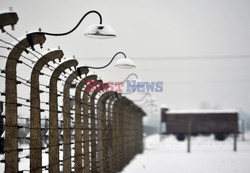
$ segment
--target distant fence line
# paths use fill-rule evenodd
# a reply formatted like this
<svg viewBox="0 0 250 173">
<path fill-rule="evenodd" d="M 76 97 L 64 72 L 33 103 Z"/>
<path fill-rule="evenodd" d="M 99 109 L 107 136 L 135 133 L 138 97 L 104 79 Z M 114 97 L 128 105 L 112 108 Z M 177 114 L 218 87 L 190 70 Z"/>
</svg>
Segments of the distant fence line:
<svg viewBox="0 0 250 173">
<path fill-rule="evenodd" d="M 142 120 L 145 115 L 144 111 L 130 100 L 115 92 L 102 92 L 109 85 L 97 79 L 97 75 L 88 75 L 88 68 L 77 68 L 78 61 L 74 59 L 65 59 L 62 50 L 55 50 L 42 54 L 29 46 L 29 42 L 26 38 L 19 40 L 9 32 L 5 30 L 5 26 L 17 24 L 18 18 L 17 13 L 11 12 L 0 14 L 0 26 L 5 36 L 15 40 L 18 44 L 13 44 L 5 39 L 0 39 L 1 44 L 0 48 L 8 53 L 8 56 L 1 54 L 0 59 L 6 59 L 6 64 L 5 69 L 1 69 L 0 77 L 5 81 L 5 91 L 1 91 L 1 101 L 5 106 L 1 111 L 2 117 L 0 130 L 4 143 L 4 158 L 0 161 L 5 164 L 5 173 L 33 172 L 37 173 L 47 171 L 57 173 L 61 171 L 65 173 L 70 172 L 120 172 L 129 162 L 135 155 L 143 151 L 143 129 Z M 32 37 L 34 45 L 43 45 L 46 39 L 43 34 L 33 34 Z M 17 66 L 21 66 L 31 71 L 30 76 L 21 76 L 17 70 Z M 29 159 L 29 166 L 24 169 L 20 169 L 20 165 L 25 159 Z M 31 115 L 23 117 L 19 114 L 20 110 L 25 108 Z M 87 89 L 90 84 L 96 91 L 87 93 Z M 49 84 L 42 84 L 39 79 L 43 77 Z M 90 81 L 99 81 L 97 86 L 93 86 Z M 28 155 L 20 156 L 20 152 L 28 151 Z M 63 83 L 63 90 L 60 91 L 59 83 Z M 23 147 L 22 143 L 28 143 L 28 146 Z M 48 158 L 46 163 L 43 158 Z"/>
</svg>

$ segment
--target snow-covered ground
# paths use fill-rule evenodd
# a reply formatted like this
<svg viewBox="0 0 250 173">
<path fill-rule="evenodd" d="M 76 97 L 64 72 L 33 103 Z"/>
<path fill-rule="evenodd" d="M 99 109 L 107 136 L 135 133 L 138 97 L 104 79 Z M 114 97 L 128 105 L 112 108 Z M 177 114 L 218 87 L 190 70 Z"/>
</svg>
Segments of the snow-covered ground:
<svg viewBox="0 0 250 173">
<path fill-rule="evenodd" d="M 145 149 L 143 154 L 137 155 L 123 171 L 123 173 L 250 173 L 250 135 L 249 132 L 246 136 L 246 140 L 242 141 L 241 137 L 238 138 L 238 151 L 236 152 L 233 151 L 233 140 L 231 136 L 226 140 L 222 142 L 216 141 L 214 140 L 212 135 L 207 137 L 192 137 L 191 146 L 191 153 L 187 153 L 187 145 L 186 141 L 182 142 L 177 141 L 174 136 L 169 136 L 161 141 L 159 135 L 153 135 L 145 138 L 144 145 Z"/>
<path fill-rule="evenodd" d="M 145 149 L 143 154 L 137 155 L 123 171 L 122 173 L 250 173 L 250 132 L 246 136 L 246 140 L 242 141 L 241 137 L 238 138 L 238 151 L 236 152 L 233 151 L 233 140 L 231 136 L 226 140 L 222 142 L 215 141 L 212 135 L 208 137 L 192 137 L 191 146 L 191 153 L 187 153 L 187 145 L 186 141 L 182 142 L 177 141 L 174 136 L 169 136 L 162 140 L 160 140 L 160 135 L 153 135 L 145 138 L 144 143 Z M 27 170 L 29 167 L 29 160 L 24 158 L 19 163 L 20 170 Z M 47 161 L 48 159 L 47 154 L 43 154 L 43 165 L 47 165 Z M 23 157 L 29 155 L 28 151 L 20 152 L 20 157 Z M 0 172 L 3 172 L 4 168 L 4 163 L 0 163 Z M 0 159 L 4 159 L 3 155 L 0 155 Z M 22 145 L 23 149 L 29 146 Z"/>
</svg>

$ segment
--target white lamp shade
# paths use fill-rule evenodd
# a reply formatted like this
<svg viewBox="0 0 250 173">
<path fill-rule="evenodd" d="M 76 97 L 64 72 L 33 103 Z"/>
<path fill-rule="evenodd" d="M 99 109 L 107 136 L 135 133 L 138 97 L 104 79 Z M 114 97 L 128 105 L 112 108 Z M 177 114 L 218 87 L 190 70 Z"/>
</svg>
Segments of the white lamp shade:
<svg viewBox="0 0 250 173">
<path fill-rule="evenodd" d="M 99 24 L 95 24 L 93 25 L 92 25 L 86 28 L 85 32 L 85 36 L 90 38 L 103 39 L 113 38 L 116 37 L 116 34 L 114 30 L 108 25 Z"/>
<path fill-rule="evenodd" d="M 137 66 L 135 64 L 131 59 L 127 58 L 121 58 L 123 59 L 118 59 L 115 64 L 114 66 L 116 67 L 128 69 L 134 68 Z"/>
</svg>

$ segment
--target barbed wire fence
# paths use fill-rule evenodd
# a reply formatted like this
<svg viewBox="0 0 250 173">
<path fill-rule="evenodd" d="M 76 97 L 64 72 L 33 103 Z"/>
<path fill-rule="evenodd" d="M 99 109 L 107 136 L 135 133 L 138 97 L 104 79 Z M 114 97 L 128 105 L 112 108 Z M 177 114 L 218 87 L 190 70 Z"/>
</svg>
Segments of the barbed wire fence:
<svg viewBox="0 0 250 173">
<path fill-rule="evenodd" d="M 0 92 L 0 109 L 0 133 L 1 137 L 0 144 L 0 165 L 3 164 L 5 173 L 36 172 L 87 172 L 120 172 L 129 162 L 135 155 L 143 151 L 143 130 L 142 119 L 145 114 L 142 109 L 137 106 L 130 100 L 115 92 L 105 92 L 109 85 L 97 79 L 97 75 L 88 75 L 88 68 L 77 68 L 78 63 L 76 59 L 69 59 L 64 57 L 63 51 L 59 49 L 55 49 L 42 53 L 30 47 L 29 42 L 26 37 L 19 40 L 10 32 L 5 29 L 10 25 L 13 29 L 18 20 L 17 14 L 13 12 L 0 13 L 0 28 L 5 38 L 0 37 L 0 50 L 1 48 L 0 61 L 6 66 L 1 69 L 0 79 L 2 85 L 6 85 Z M 31 34 L 34 45 L 40 45 L 41 49 L 46 39 L 43 34 Z M 88 92 L 91 87 L 94 91 Z M 13 41 L 17 42 L 15 44 L 11 43 Z"/>
</svg>

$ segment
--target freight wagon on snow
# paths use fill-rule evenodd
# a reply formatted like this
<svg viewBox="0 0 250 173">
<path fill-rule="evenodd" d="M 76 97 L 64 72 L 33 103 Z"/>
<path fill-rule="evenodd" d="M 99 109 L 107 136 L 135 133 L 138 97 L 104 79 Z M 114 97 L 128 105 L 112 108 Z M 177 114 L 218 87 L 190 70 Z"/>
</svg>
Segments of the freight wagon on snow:
<svg viewBox="0 0 250 173">
<path fill-rule="evenodd" d="M 228 135 L 232 134 L 237 135 L 238 131 L 238 115 L 237 111 L 224 111 L 220 110 L 202 111 L 204 110 L 198 111 L 169 111 L 165 108 L 162 108 L 161 113 L 161 123 L 165 123 L 165 130 L 162 134 L 171 134 L 175 135 L 178 140 L 183 141 L 188 134 L 188 133 L 193 136 L 198 135 L 207 135 L 214 134 L 216 140 L 224 140 Z"/>
</svg>

